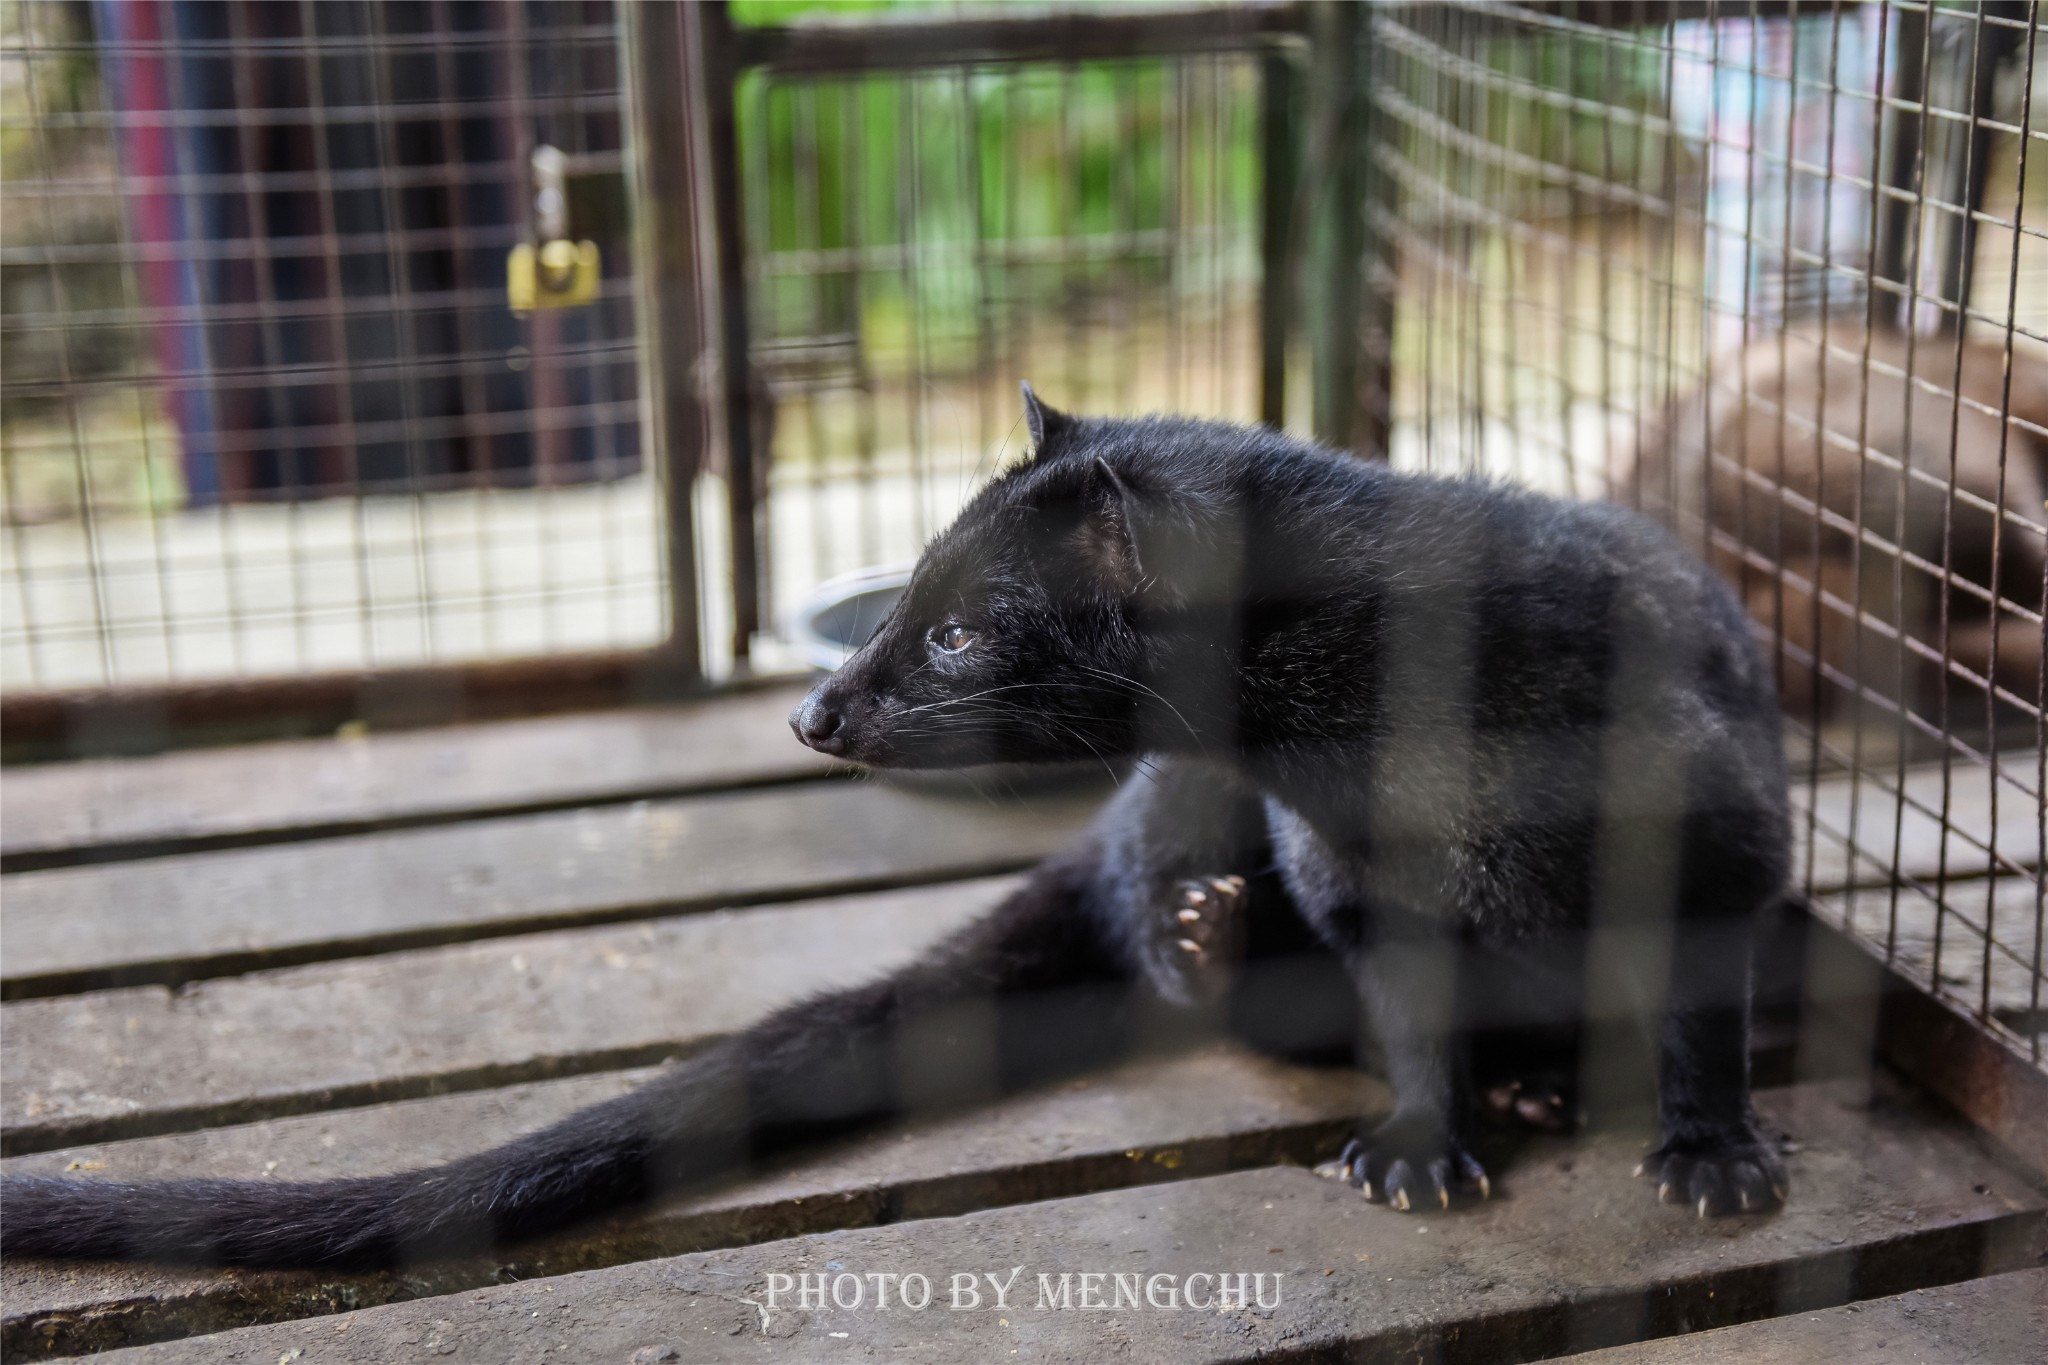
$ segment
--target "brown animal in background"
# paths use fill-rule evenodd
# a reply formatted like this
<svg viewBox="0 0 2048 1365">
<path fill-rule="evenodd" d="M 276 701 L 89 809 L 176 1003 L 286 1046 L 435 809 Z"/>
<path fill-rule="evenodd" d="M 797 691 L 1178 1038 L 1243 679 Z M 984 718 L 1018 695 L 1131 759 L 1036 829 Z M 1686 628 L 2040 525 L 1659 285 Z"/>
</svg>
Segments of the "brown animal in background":
<svg viewBox="0 0 2048 1365">
<path fill-rule="evenodd" d="M 2047 557 L 2048 363 L 2028 352 L 2014 351 L 2008 422 L 1994 415 L 2004 404 L 2003 349 L 1978 342 L 1963 346 L 1959 384 L 1954 340 L 1927 336 L 1912 344 L 1912 385 L 1907 383 L 1908 338 L 1886 330 L 1870 335 L 1867 385 L 1862 333 L 1837 330 L 1824 357 L 1817 333 L 1790 333 L 1758 342 L 1714 362 L 1711 386 L 1676 401 L 1642 438 L 1614 496 L 1671 523 L 1687 543 L 1701 546 L 1711 519 L 1710 562 L 1737 587 L 1753 620 L 1784 635 L 1780 694 L 1789 713 L 1810 716 L 1816 701 L 1816 664 L 1834 676 L 1818 696 L 1824 716 L 1839 706 L 1851 678 L 1886 698 L 1898 697 L 1924 714 L 1941 674 L 1944 542 L 1954 585 L 1946 591 L 1949 659 L 1971 677 L 1950 674 L 1952 686 L 1991 677 L 2024 699 L 2039 696 L 2043 664 L 2043 564 Z M 1994 649 L 1991 593 L 2000 603 Z M 2000 480 L 2001 425 L 2005 428 L 2005 468 Z M 1952 433 L 1954 492 L 1948 490 Z M 1927 652 L 1899 643 L 1900 632 Z M 1856 526 L 1866 532 L 1858 557 Z M 1816 621 L 1814 583 L 1822 596 Z"/>
</svg>

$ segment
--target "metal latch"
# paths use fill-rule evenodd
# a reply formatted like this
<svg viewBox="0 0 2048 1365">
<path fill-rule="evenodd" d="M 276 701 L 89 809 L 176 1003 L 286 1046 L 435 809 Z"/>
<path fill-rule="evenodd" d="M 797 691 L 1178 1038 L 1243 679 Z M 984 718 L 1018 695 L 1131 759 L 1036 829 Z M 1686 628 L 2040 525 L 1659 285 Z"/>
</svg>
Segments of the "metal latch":
<svg viewBox="0 0 2048 1365">
<path fill-rule="evenodd" d="M 534 213 L 539 244 L 523 243 L 513 248 L 507 261 L 507 289 L 511 312 L 523 316 L 537 309 L 570 307 L 586 304 L 596 298 L 602 274 L 598 245 L 593 240 L 572 241 L 568 235 L 565 154 L 551 145 L 536 146 L 531 159 L 535 187 Z"/>
</svg>

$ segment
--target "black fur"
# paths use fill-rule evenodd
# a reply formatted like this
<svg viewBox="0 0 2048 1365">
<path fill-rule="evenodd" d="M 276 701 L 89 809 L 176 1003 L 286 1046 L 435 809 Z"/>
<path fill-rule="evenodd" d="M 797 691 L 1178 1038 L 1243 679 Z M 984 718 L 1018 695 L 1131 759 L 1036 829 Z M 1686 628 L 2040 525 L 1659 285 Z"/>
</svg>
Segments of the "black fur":
<svg viewBox="0 0 2048 1365">
<path fill-rule="evenodd" d="M 812 746 L 886 768 L 1143 753 L 1214 766 L 1261 795 L 1279 868 L 1297 910 L 1348 964 L 1400 1100 L 1395 1116 L 1346 1155 L 1350 1176 L 1402 1208 L 1488 1184 L 1466 1143 L 1475 1030 L 1575 1029 L 1619 992 L 1658 1027 L 1662 1145 L 1644 1165 L 1664 1195 L 1710 1213 L 1775 1206 L 1783 1197 L 1783 1168 L 1755 1129 L 1747 1076 L 1750 956 L 1757 918 L 1782 895 L 1790 861 L 1785 776 L 1773 685 L 1732 594 L 1658 526 L 1621 508 L 1563 502 L 1474 480 L 1410 477 L 1257 430 L 1175 419 L 1082 420 L 1046 410 L 1027 390 L 1036 458 L 986 488 L 925 553 L 898 609 L 849 664 L 813 692 L 791 723 Z"/>
<path fill-rule="evenodd" d="M 1657 1027 L 1663 1143 L 1645 1165 L 1667 1196 L 1714 1213 L 1776 1204 L 1785 1178 L 1750 1114 L 1746 1057 L 1751 928 L 1787 876 L 1787 819 L 1774 694 L 1730 594 L 1654 526 L 1616 509 L 1566 504 L 1479 483 L 1407 477 L 1258 431 L 1183 420 L 1077 420 L 1026 394 L 1036 458 L 992 483 L 927 551 L 902 602 L 874 639 L 791 717 L 805 742 L 882 768 L 1144 754 L 1141 771 L 1072 848 L 1045 863 L 993 913 L 895 977 L 800 1004 L 675 1066 L 640 1091 L 447 1167 L 312 1184 L 188 1180 L 147 1184 L 10 1178 L 0 1188 L 5 1254 L 179 1259 L 234 1264 L 380 1265 L 489 1246 L 739 1173 L 794 1144 L 901 1115 L 951 1108 L 1227 1027 L 1271 1047 L 1313 1046 L 1352 1026 L 1326 985 L 1333 949 L 1400 1095 L 1396 1115 L 1346 1152 L 1345 1174 L 1403 1208 L 1486 1183 L 1468 1144 L 1472 1091 L 1583 1050 L 1616 987 Z"/>
</svg>

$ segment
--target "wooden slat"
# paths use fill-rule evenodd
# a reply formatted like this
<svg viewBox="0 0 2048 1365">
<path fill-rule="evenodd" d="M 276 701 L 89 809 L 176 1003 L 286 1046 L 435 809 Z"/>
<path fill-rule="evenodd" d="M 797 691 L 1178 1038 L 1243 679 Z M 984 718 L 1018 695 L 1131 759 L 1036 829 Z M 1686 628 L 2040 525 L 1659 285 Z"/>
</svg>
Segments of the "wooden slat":
<svg viewBox="0 0 2048 1365">
<path fill-rule="evenodd" d="M 1792 1315 L 1649 1344 L 1572 1356 L 1569 1365 L 1808 1365 L 1818 1361 L 1854 1365 L 1863 1362 L 1937 1362 L 1941 1365 L 2015 1365 L 2019 1362 L 2048 1360 L 2048 1269 L 2035 1268 L 1925 1289 L 1833 1309 Z"/>
<path fill-rule="evenodd" d="M 290 741 L 11 769 L 0 787 L 0 868 L 10 871 L 75 861 L 372 829 L 480 814 L 546 809 L 590 801 L 618 801 L 819 776 L 836 766 L 792 740 L 784 718 L 804 689 L 779 686 L 703 702 L 330 739 Z"/>
<path fill-rule="evenodd" d="M 993 805 L 965 795 L 873 784 L 827 783 L 481 821 L 460 825 L 13 875 L 3 888 L 9 949 L 0 971 L 0 991 L 13 998 L 137 982 L 168 982 L 485 934 L 637 916 L 662 909 L 816 894 L 1012 869 L 1047 853 L 1086 818 L 1098 796 L 1086 794 Z M 1940 865 L 1933 823 L 1909 820 L 1906 866 L 1917 877 L 1933 878 Z M 1821 841 L 1822 887 L 1842 885 L 1847 866 L 1837 845 Z M 2000 824 L 2013 826 L 2002 846 L 2021 853 L 2026 824 L 2007 801 Z M 1863 804 L 1859 828 L 1890 830 L 1871 796 Z M 1950 835 L 1952 876 L 1973 871 Z"/>
<path fill-rule="evenodd" d="M 1234 1361 L 1264 1355 L 1385 1359 L 1527 1359 L 1825 1306 L 2032 1263 L 2043 1252 L 2043 1196 L 1942 1121 L 1886 1104 L 1866 1110 L 1837 1083 L 1761 1095 L 1764 1115 L 1798 1135 L 1793 1203 L 1782 1215 L 1704 1225 L 1626 1177 L 1641 1140 L 1627 1134 L 1534 1143 L 1503 1177 L 1501 1199 L 1448 1215 L 1398 1216 L 1302 1169 L 1266 1169 L 877 1229 L 864 1229 L 646 1262 L 361 1311 L 331 1319 L 255 1327 L 146 1348 L 112 1359 L 202 1361 L 371 1361 L 424 1358 L 629 1360 L 640 1349 L 666 1347 L 679 1359 L 956 1361 L 1019 1358 L 1181 1362 Z M 1107 1303 L 1115 1274 L 1258 1272 L 1284 1275 L 1280 1307 L 1234 1310 L 1040 1308 L 1036 1276 L 1093 1272 Z M 939 1294 L 926 1311 L 765 1306 L 768 1274 L 926 1274 Z M 995 1308 L 985 1282 L 979 1311 L 946 1311 L 951 1274 L 1005 1274 L 1023 1266 L 1007 1309 Z"/>
<path fill-rule="evenodd" d="M 681 653 L 661 647 L 631 647 L 480 659 L 458 662 L 222 677 L 46 690 L 11 689 L 0 695 L 0 748 L 10 761 L 36 761 L 132 751 L 135 746 L 214 744 L 326 732 L 359 720 L 381 728 L 409 728 L 595 709 L 696 694 L 702 685 Z"/>
<path fill-rule="evenodd" d="M 8 1155 L 69 1143 L 104 1140 L 650 1062 L 688 1050 L 818 989 L 857 983 L 889 970 L 994 904 L 1009 883 L 985 881 L 772 908 L 672 918 L 635 925 L 510 937 L 203 982 L 178 990 L 153 985 L 0 1006 L 1 1143 Z"/>
<path fill-rule="evenodd" d="M 1960 878 L 2041 866 L 2039 803 L 2002 780 L 1994 784 L 1989 771 L 1959 762 L 1948 773 L 1947 826 L 1939 817 L 1944 808 L 1944 776 L 1939 765 L 1914 767 L 1906 772 L 1904 803 L 1878 786 L 1898 788 L 1895 771 L 1853 784 L 1846 778 L 1826 778 L 1815 788 L 1794 784 L 1795 828 L 1804 839 L 1811 809 L 1821 826 L 1813 842 L 1813 892 L 1824 893 L 1848 887 L 1884 884 L 1890 881 L 1895 853 L 1899 870 L 1909 877 L 1931 883 L 1942 871 L 1945 851 L 1947 877 Z M 2022 774 L 2032 772 L 2032 754 L 2014 760 Z M 1995 831 L 1998 862 L 1988 851 Z M 1846 840 L 1855 841 L 1856 853 L 1851 856 Z M 1803 857 L 1794 867 L 1804 873 Z"/>
<path fill-rule="evenodd" d="M 276 846 L 16 874 L 1 889 L 7 945 L 0 986 L 9 999 L 138 982 L 168 982 L 478 936 L 636 917 L 671 910 L 885 887 L 1010 870 L 1031 863 L 1060 845 L 1093 811 L 1096 795 L 1003 802 L 868 783 L 832 782 L 519 817 Z"/>
<path fill-rule="evenodd" d="M 0 868 L 7 871 L 387 828 L 800 780 L 842 770 L 790 740 L 784 720 L 802 689 L 775 687 L 705 702 L 339 739 L 295 741 L 14 769 L 0 785 Z M 1814 864 L 1817 890 L 1869 883 L 1890 866 L 1896 801 L 1868 780 L 1860 785 L 1852 824 L 1850 782 L 1835 777 L 1820 784 L 1819 813 L 1825 827 Z M 1907 771 L 1909 803 L 1898 842 L 1909 874 L 1931 878 L 1939 870 L 1940 822 L 1910 804 L 1941 810 L 1943 777 L 1937 765 Z M 2038 829 L 2029 797 L 2007 786 L 1999 787 L 1999 852 L 2019 868 L 2040 862 Z M 1991 828 L 1992 783 L 1982 770 L 1959 764 L 1950 773 L 1951 821 L 1983 839 Z M 1988 869 L 1988 855 L 1965 840 L 1949 836 L 1951 876 Z M 1853 831 L 1862 853 L 1852 862 L 1838 836 Z M 1800 784 L 1793 796 L 1802 813 L 1809 802 Z"/>
<path fill-rule="evenodd" d="M 964 1213 L 976 1209 L 1329 1154 L 1359 1117 L 1385 1112 L 1386 1090 L 1355 1072 L 1284 1067 L 1234 1050 L 1220 1050 L 1103 1075 L 793 1162 L 786 1171 L 565 1236 L 481 1257 L 410 1267 L 402 1274 L 221 1274 L 167 1267 L 0 1262 L 0 1297 L 7 1304 L 0 1349 L 10 1359 L 81 1352 L 468 1288 L 810 1232 Z M 23 1157 L 5 1163 L 8 1172 L 84 1170 L 111 1179 L 196 1175 L 307 1178 L 363 1174 L 450 1159 L 623 1091 L 650 1073 L 635 1071 Z"/>
</svg>

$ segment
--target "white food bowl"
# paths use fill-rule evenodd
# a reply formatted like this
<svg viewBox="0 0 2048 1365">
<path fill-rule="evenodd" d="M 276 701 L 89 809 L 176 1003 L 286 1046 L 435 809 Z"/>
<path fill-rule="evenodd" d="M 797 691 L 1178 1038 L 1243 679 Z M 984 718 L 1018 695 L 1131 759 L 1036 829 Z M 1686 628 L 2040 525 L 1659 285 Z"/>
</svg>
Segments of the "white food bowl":
<svg viewBox="0 0 2048 1365">
<path fill-rule="evenodd" d="M 905 563 L 857 570 L 822 582 L 797 606 L 789 622 L 788 635 L 805 661 L 825 672 L 835 670 L 871 637 L 900 597 L 913 567 Z"/>
</svg>

